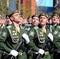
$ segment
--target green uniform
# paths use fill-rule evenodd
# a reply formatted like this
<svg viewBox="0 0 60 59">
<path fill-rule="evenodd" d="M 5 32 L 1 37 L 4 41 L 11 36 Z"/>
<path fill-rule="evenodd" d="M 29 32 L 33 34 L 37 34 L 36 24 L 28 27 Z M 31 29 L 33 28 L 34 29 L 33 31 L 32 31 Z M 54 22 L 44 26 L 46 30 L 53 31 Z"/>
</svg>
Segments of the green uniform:
<svg viewBox="0 0 60 59">
<path fill-rule="evenodd" d="M 30 32 L 29 34 L 30 38 L 30 42 L 31 40 L 30 45 L 30 49 L 31 49 L 36 52 L 38 52 L 38 50 L 42 48 L 44 43 L 47 38 L 47 34 L 49 33 L 49 29 L 45 28 L 46 30 L 46 31 L 41 28 L 37 27 L 34 27 Z M 49 54 L 48 48 L 46 48 L 45 51 L 47 52 L 44 57 L 41 57 L 41 59 L 51 59 L 50 55 Z M 34 55 L 33 58 L 34 59 L 37 57 L 34 58 Z M 30 59 L 31 59 L 31 58 L 30 57 Z"/>
<path fill-rule="evenodd" d="M 0 28 L 0 59 L 10 59 L 6 57 L 8 57 L 11 50 L 15 50 L 18 45 L 20 40 L 21 40 L 21 37 L 24 32 L 24 30 L 20 28 L 20 32 L 18 32 L 15 30 L 15 26 L 14 25 L 10 25 L 10 26 L 2 28 L 1 30 Z M 23 49 L 21 45 L 21 48 L 20 48 L 18 56 L 13 59 L 26 59 L 26 54 Z M 23 43 L 22 45 L 24 45 Z"/>
<path fill-rule="evenodd" d="M 28 32 L 31 30 L 32 26 L 32 24 L 30 23 L 28 23 L 24 25 L 25 28 L 24 29 Z"/>
<path fill-rule="evenodd" d="M 58 53 L 59 50 L 60 52 L 60 26 L 56 25 L 58 26 L 53 27 L 55 26 L 51 26 L 52 32 L 54 37 L 54 41 L 53 42 L 55 45 L 55 50 L 58 52 L 56 53 L 54 53 L 54 59 L 60 59 L 59 56 L 60 58 L 60 53 Z"/>
</svg>

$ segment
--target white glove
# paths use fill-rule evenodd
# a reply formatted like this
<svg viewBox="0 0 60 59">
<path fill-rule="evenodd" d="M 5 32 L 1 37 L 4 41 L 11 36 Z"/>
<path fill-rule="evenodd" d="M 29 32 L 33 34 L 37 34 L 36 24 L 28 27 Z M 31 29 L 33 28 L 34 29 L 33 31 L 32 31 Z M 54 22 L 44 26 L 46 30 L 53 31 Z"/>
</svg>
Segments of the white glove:
<svg viewBox="0 0 60 59">
<path fill-rule="evenodd" d="M 15 58 L 18 54 L 19 53 L 15 50 L 11 50 L 10 54 L 8 55 L 13 55 Z"/>
<path fill-rule="evenodd" d="M 39 49 L 38 54 L 39 52 L 42 56 L 45 52 L 43 49 Z"/>
<path fill-rule="evenodd" d="M 25 33 L 21 36 L 25 39 L 27 45 L 28 44 L 29 44 L 30 41 L 28 35 Z"/>
<path fill-rule="evenodd" d="M 49 33 L 48 36 L 48 37 L 53 43 L 53 37 L 52 33 Z"/>
</svg>

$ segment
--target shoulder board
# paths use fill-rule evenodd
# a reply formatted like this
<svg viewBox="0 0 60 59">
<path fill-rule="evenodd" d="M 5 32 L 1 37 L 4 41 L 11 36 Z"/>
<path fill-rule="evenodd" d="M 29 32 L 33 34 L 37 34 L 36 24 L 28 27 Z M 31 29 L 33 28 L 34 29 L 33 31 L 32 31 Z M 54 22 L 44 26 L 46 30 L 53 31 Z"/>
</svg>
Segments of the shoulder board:
<svg viewBox="0 0 60 59">
<path fill-rule="evenodd" d="M 13 26 L 7 26 L 7 28 L 11 28 Z"/>
<path fill-rule="evenodd" d="M 60 29 L 60 26 L 57 27 Z"/>
<path fill-rule="evenodd" d="M 50 27 L 53 27 L 53 25 L 50 25 Z"/>
<path fill-rule="evenodd" d="M 34 29 L 37 30 L 38 28 L 38 26 L 35 26 Z"/>
</svg>

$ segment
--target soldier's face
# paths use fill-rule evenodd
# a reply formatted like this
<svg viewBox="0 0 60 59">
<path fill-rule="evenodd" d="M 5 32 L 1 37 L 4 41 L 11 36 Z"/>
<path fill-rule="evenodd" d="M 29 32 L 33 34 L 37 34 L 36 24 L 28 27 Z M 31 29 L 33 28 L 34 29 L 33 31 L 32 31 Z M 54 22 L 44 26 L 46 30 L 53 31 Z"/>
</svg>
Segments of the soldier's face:
<svg viewBox="0 0 60 59">
<path fill-rule="evenodd" d="M 29 18 L 28 21 L 30 23 L 32 23 L 32 18 Z"/>
<path fill-rule="evenodd" d="M 33 24 L 34 26 L 38 26 L 39 22 L 39 18 L 38 17 L 34 17 L 33 20 Z"/>
<path fill-rule="evenodd" d="M 13 21 L 18 22 L 20 22 L 20 14 L 19 13 L 15 13 L 12 15 Z"/>
<path fill-rule="evenodd" d="M 41 16 L 39 20 L 41 25 L 46 25 L 46 24 L 48 20 L 46 16 Z"/>
<path fill-rule="evenodd" d="M 52 24 L 52 19 L 50 19 L 49 22 L 49 24 Z"/>
<path fill-rule="evenodd" d="M 54 24 L 57 23 L 58 23 L 59 19 L 57 16 L 53 16 L 52 20 Z"/>
</svg>

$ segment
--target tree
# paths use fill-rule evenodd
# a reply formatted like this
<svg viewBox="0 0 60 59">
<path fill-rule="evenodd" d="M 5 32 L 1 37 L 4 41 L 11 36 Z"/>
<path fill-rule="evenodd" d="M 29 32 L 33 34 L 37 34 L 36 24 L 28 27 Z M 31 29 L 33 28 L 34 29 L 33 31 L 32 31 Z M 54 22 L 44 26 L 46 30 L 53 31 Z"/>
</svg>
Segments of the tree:
<svg viewBox="0 0 60 59">
<path fill-rule="evenodd" d="M 54 6 L 54 13 L 60 14 L 60 1 L 58 0 L 53 0 L 55 1 Z"/>
<path fill-rule="evenodd" d="M 7 13 L 8 8 L 7 7 L 7 2 L 6 4 L 7 0 L 0 0 L 0 14 L 3 15 Z"/>
</svg>

